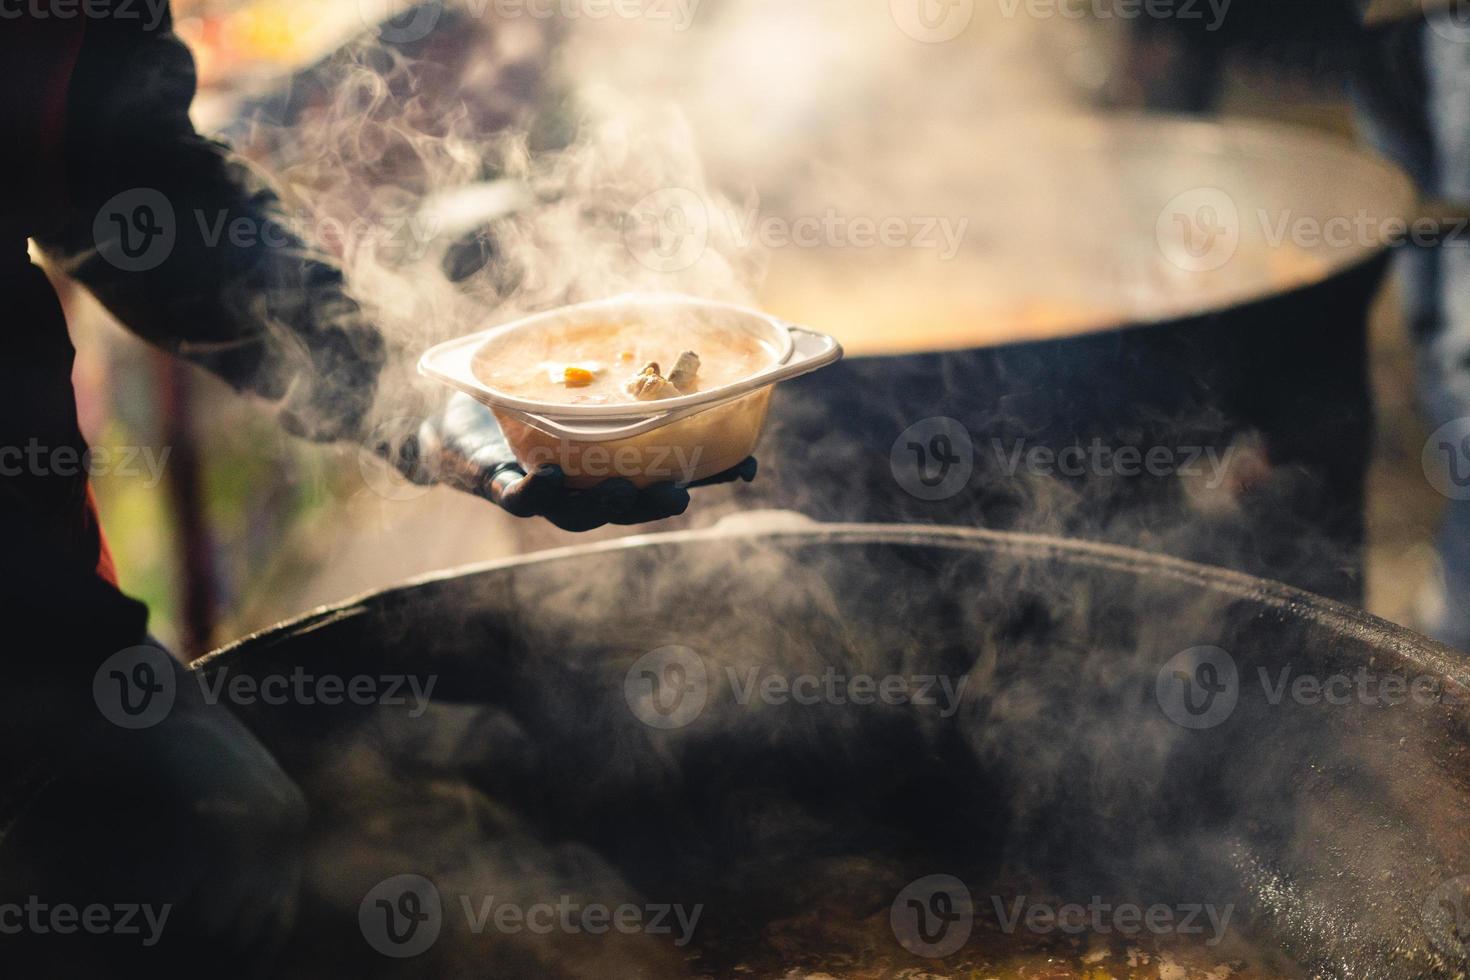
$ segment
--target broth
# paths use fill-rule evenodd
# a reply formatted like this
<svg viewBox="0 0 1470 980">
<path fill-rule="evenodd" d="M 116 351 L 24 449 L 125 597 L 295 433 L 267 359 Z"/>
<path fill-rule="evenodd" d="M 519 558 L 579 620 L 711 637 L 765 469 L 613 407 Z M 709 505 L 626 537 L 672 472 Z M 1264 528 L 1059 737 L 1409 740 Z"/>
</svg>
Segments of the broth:
<svg viewBox="0 0 1470 980">
<path fill-rule="evenodd" d="M 794 914 L 780 915 L 749 930 L 724 931 L 712 916 L 694 947 L 690 973 L 702 980 L 743 976 L 782 978 L 786 980 L 1114 980 L 1297 980 L 1306 974 L 1283 954 L 1243 935 L 1234 920 L 1217 936 L 1213 923 L 1202 914 L 1182 933 L 1158 934 L 1147 928 L 1141 918 L 1128 927 L 1129 935 L 1111 928 L 1106 932 L 1049 921 L 1043 931 L 1029 931 L 1022 920 L 1009 918 L 1044 890 L 1001 897 L 976 896 L 972 922 L 962 948 L 942 958 L 926 958 L 900 948 L 891 925 L 887 904 L 851 900 L 863 886 L 860 880 L 825 880 L 821 897 Z M 1068 903 L 1049 895 L 1040 904 L 1049 908 L 1064 908 Z"/>
<path fill-rule="evenodd" d="M 651 362 L 656 362 L 665 376 L 672 371 L 682 351 L 693 351 L 701 360 L 693 382 L 671 394 L 689 394 L 726 386 L 757 374 L 774 364 L 776 353 L 758 337 L 744 330 L 693 321 L 664 322 L 649 320 L 619 322 L 598 321 L 519 330 L 489 340 L 476 356 L 474 370 L 481 383 L 516 398 L 565 405 L 644 404 L 626 386 Z M 566 369 L 573 368 L 573 379 L 569 382 Z"/>
</svg>

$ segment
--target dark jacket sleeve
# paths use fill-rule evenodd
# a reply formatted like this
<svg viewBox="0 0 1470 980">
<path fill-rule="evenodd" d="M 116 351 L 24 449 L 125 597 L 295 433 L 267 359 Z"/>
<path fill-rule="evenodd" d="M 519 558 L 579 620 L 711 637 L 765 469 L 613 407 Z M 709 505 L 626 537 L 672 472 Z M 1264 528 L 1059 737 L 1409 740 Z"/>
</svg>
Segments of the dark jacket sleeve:
<svg viewBox="0 0 1470 980">
<path fill-rule="evenodd" d="M 192 57 L 172 31 L 167 9 L 153 3 L 101 0 L 114 5 L 117 16 L 91 18 L 68 94 L 66 132 L 68 209 L 36 237 L 49 257 L 85 286 L 132 332 L 221 376 L 234 387 L 279 402 L 286 427 L 309 438 L 328 440 L 359 435 L 386 357 L 382 338 L 346 291 L 341 270 L 287 227 L 277 198 L 260 176 L 222 145 L 197 135 L 187 114 L 197 85 Z"/>
</svg>

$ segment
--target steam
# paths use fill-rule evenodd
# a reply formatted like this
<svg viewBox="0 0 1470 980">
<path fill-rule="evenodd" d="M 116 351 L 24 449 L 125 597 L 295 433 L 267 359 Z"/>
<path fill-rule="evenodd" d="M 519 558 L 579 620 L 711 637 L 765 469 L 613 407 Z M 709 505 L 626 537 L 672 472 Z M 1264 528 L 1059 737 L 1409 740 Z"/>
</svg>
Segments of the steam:
<svg viewBox="0 0 1470 980">
<path fill-rule="evenodd" d="M 302 932 L 287 975 L 310 975 L 317 958 L 364 949 L 354 930 L 361 895 L 395 874 L 427 874 L 450 910 L 487 903 L 669 904 L 702 911 L 692 949 L 673 947 L 671 936 L 481 931 L 453 912 L 423 968 L 437 975 L 473 968 L 564 977 L 619 975 L 675 976 L 784 975 L 793 968 L 839 976 L 889 975 L 918 965 L 937 975 L 1000 972 L 1019 944 L 980 929 L 981 918 L 1021 903 L 1161 902 L 1216 910 L 1226 942 L 1201 951 L 1207 932 L 1177 951 L 1213 956 L 1197 975 L 1243 960 L 1238 977 L 1299 975 L 1275 950 L 1279 944 L 1319 975 L 1437 976 L 1418 913 L 1427 894 L 1456 871 L 1465 788 L 1443 778 L 1435 710 L 1279 703 L 1244 681 L 1233 713 L 1211 729 L 1185 728 L 1154 695 L 1159 671 L 1186 644 L 1227 644 L 1243 679 L 1285 658 L 1314 673 L 1370 662 L 1386 673 L 1431 665 L 1323 609 L 1176 566 L 1141 566 L 1105 546 L 1070 548 L 1046 539 L 875 544 L 749 533 L 582 554 L 428 585 L 356 606 L 337 621 L 248 644 L 223 665 L 233 673 L 282 671 L 305 660 L 325 671 L 419 670 L 439 677 L 433 705 L 419 717 L 388 707 L 323 715 L 319 706 L 249 706 L 247 716 L 319 807 Z M 889 925 L 889 906 L 909 881 L 943 872 L 969 887 L 978 920 L 973 940 L 941 963 L 904 954 Z M 752 671 L 778 676 L 948 677 L 961 699 L 955 713 L 919 703 L 744 696 Z M 639 664 L 674 646 L 703 667 L 697 711 L 669 718 L 641 712 Z M 1086 946 L 1065 936 L 1045 953 L 1081 973 Z M 1099 941 L 1121 958 L 1115 935 Z"/>
<path fill-rule="evenodd" d="M 231 135 L 285 187 L 288 210 L 313 214 L 314 238 L 343 261 L 350 286 L 408 364 L 427 346 L 533 310 L 635 290 L 672 291 L 744 303 L 762 297 L 771 261 L 755 222 L 771 214 L 932 221 L 931 234 L 947 254 L 959 248 L 974 203 L 958 188 L 930 199 L 934 214 L 911 215 L 916 187 L 940 160 L 967 161 L 990 139 L 1006 140 L 1029 110 L 1076 105 L 1080 74 L 1048 70 L 1038 58 L 1057 48 L 1077 67 L 1077 26 L 1069 19 L 1042 30 L 983 5 L 958 42 L 931 46 L 906 35 L 887 2 L 704 0 L 669 18 L 658 3 L 642 4 L 643 16 L 593 17 L 570 3 L 572 17 L 506 16 L 499 5 L 463 0 L 443 8 L 427 38 L 395 43 L 369 31 L 296 79 L 280 104 L 256 115 Z M 404 369 L 386 389 L 378 414 L 390 414 L 430 394 Z M 908 261 L 902 253 L 885 250 L 885 261 Z M 370 235 L 341 234 L 365 223 Z"/>
<path fill-rule="evenodd" d="M 672 291 L 749 303 L 763 272 L 763 258 L 718 222 L 701 231 L 688 258 L 672 266 L 659 258 L 667 210 L 678 205 L 695 218 L 737 210 L 705 173 L 693 132 L 678 107 L 626 95 L 577 69 L 575 86 L 555 65 L 576 58 L 576 48 L 557 48 L 566 25 L 540 20 L 493 21 L 464 8 L 447 8 L 430 39 L 409 54 L 368 34 L 310 71 L 304 109 L 283 120 L 257 117 L 245 143 L 285 188 L 289 206 L 313 213 L 318 243 L 337 253 L 351 290 L 398 351 L 398 369 L 382 391 L 377 413 L 384 418 L 432 401 L 435 394 L 411 375 L 418 354 L 434 343 L 486 328 L 527 312 L 632 291 Z M 340 228 L 364 228 L 371 234 L 341 235 Z"/>
<path fill-rule="evenodd" d="M 1262 881 L 1293 865 L 1325 910 L 1289 927 L 1303 947 L 1347 948 L 1343 888 L 1330 888 L 1331 860 L 1363 845 L 1353 827 L 1332 830 L 1339 794 L 1297 792 L 1310 726 L 1250 749 L 1250 766 L 1209 754 L 1221 746 L 1170 723 L 1148 697 L 1155 670 L 1183 647 L 1237 639 L 1253 621 L 1247 602 L 1150 578 L 1063 575 L 1045 553 L 1008 565 L 937 557 L 888 563 L 856 593 L 838 585 L 870 572 L 859 562 L 791 555 L 776 547 L 729 548 L 681 564 L 650 556 L 602 572 L 564 561 L 472 596 L 506 598 L 494 617 L 452 602 L 385 614 L 372 630 L 394 659 L 418 654 L 426 633 L 462 642 L 431 665 L 464 672 L 422 719 L 368 718 L 332 743 L 303 751 L 275 733 L 327 810 L 311 876 L 320 916 L 350 908 L 375 881 L 408 871 L 433 874 L 448 892 L 534 901 L 565 893 L 615 900 L 711 900 L 707 885 L 767 901 L 797 919 L 836 895 L 855 944 L 885 928 L 886 901 L 939 849 L 977 884 L 1038 872 L 1055 887 L 1172 893 L 1219 903 L 1238 894 L 1241 864 Z M 419 350 L 531 311 L 636 290 L 676 291 L 748 303 L 775 290 L 793 302 L 803 285 L 723 215 L 817 214 L 861 200 L 869 215 L 912 213 L 917 186 L 929 213 L 963 217 L 983 207 L 966 197 L 977 169 L 1005 189 L 961 247 L 1000 256 L 996 230 L 1030 225 L 1041 240 L 1075 231 L 1075 198 L 1059 201 L 1025 155 L 998 163 L 988 153 L 1037 108 L 1068 107 L 1096 76 L 1097 49 L 1067 44 L 1072 21 L 1056 22 L 1057 59 L 1038 58 L 1037 36 L 982 4 L 968 41 L 936 46 L 906 38 L 876 0 L 704 0 L 684 31 L 656 22 L 497 20 L 449 7 L 432 37 L 414 47 L 361 39 L 318 66 L 293 113 L 255 123 L 247 143 L 300 206 L 337 227 L 363 217 L 387 234 L 316 236 L 341 257 L 352 289 L 401 354 L 377 406 L 384 417 L 416 411 L 437 397 L 407 370 Z M 1240 507 L 1234 489 L 1264 464 L 1253 434 L 1243 433 L 1214 480 L 1146 515 L 1099 518 L 1108 490 L 1027 474 L 985 485 L 1005 489 L 944 512 L 952 522 L 1150 542 L 1161 551 L 1228 547 Z M 960 710 L 941 713 L 771 708 L 720 685 L 774 667 L 788 673 L 946 677 Z M 681 961 L 643 936 L 619 944 L 440 947 L 446 971 L 497 968 L 515 975 L 629 975 L 680 975 Z M 665 645 L 686 645 L 708 658 L 714 706 L 685 739 L 651 731 L 628 716 L 621 685 L 635 659 Z M 824 518 L 849 516 L 891 479 L 886 459 L 797 409 L 775 441 L 821 460 L 833 478 L 781 502 Z M 955 363 L 931 358 L 861 377 L 874 431 L 902 432 L 904 391 L 966 392 L 977 383 Z M 1221 785 L 1258 809 L 1265 829 L 1178 828 L 1170 785 L 1183 774 L 1190 804 L 1210 802 L 1196 759 L 1220 765 Z M 1393 762 L 1359 744 L 1396 745 L 1400 721 L 1389 719 L 1371 733 L 1313 749 L 1319 770 L 1370 761 L 1388 783 Z M 1159 423 L 1170 445 L 1207 444 L 1226 422 L 1207 410 Z M 1048 405 L 1005 403 L 989 421 L 1027 438 L 1042 428 Z M 960 286 L 975 294 L 1021 274 L 1052 281 L 1057 270 L 994 263 Z M 1335 546 L 1288 535 L 1299 567 L 1333 570 L 1347 563 Z M 956 269 L 905 256 L 913 294 L 956 279 Z M 1236 652 L 1244 664 L 1288 653 L 1300 637 L 1273 633 Z M 831 279 L 841 287 L 895 257 L 848 254 Z M 1137 291 L 1143 304 L 1177 284 L 1166 273 Z M 1139 257 L 1109 255 L 1102 241 L 1097 261 L 1120 269 Z M 1088 175 L 1094 191 L 1117 185 L 1119 172 Z M 1218 524 L 1180 526 L 1181 506 Z M 885 837 L 906 805 L 919 816 Z M 1120 221 L 1100 193 L 1098 222 Z M 671 228 L 670 213 L 705 224 Z M 820 284 L 820 262 L 797 267 Z M 1242 563 L 1259 542 L 1235 542 Z M 1038 250 L 1013 247 L 1027 265 Z"/>
</svg>

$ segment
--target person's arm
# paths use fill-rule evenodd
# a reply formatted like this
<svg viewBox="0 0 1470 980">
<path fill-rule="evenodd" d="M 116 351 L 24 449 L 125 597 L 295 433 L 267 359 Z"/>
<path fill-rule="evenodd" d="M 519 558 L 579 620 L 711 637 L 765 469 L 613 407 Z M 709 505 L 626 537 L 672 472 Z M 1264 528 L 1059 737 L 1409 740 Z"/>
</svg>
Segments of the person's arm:
<svg viewBox="0 0 1470 980">
<path fill-rule="evenodd" d="M 221 145 L 196 134 L 187 114 L 196 89 L 193 58 L 172 31 L 167 7 L 102 0 L 113 16 L 91 18 L 68 93 L 66 141 L 70 208 L 37 238 L 48 257 L 93 292 L 122 323 L 151 342 L 210 370 L 237 388 L 280 403 L 282 423 L 293 432 L 319 441 L 360 436 L 386 356 L 383 339 L 345 290 L 341 271 L 324 255 L 307 246 L 281 219 L 278 200 L 263 179 Z"/>
<path fill-rule="evenodd" d="M 387 344 L 350 295 L 339 267 L 288 230 L 278 213 L 279 201 L 263 179 L 222 145 L 197 135 L 187 115 L 196 88 L 192 57 L 171 30 L 166 8 L 117 0 L 98 0 L 139 13 L 136 18 L 98 18 L 89 25 L 68 98 L 67 149 L 71 207 L 37 238 L 49 257 L 90 290 L 133 332 L 217 374 L 239 389 L 280 403 L 280 420 L 289 431 L 319 441 L 349 439 L 363 443 L 414 480 L 438 482 L 488 499 L 516 516 L 544 518 L 568 530 L 587 530 L 608 523 L 642 523 L 681 514 L 689 502 L 687 490 L 665 484 L 636 491 L 627 480 L 614 479 L 590 490 L 566 490 L 555 466 L 529 476 L 515 461 L 489 412 L 451 402 L 404 429 L 401 417 L 375 424 L 370 416 L 381 375 L 391 356 Z M 753 459 L 704 483 L 753 479 Z"/>
</svg>

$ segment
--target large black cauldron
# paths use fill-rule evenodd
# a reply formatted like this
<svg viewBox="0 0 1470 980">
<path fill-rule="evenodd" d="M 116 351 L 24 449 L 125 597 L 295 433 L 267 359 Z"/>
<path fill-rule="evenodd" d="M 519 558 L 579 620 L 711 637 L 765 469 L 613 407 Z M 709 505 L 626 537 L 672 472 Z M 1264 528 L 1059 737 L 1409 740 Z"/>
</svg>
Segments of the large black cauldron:
<svg viewBox="0 0 1470 980">
<path fill-rule="evenodd" d="M 1081 536 L 1155 550 L 1280 580 L 1349 602 L 1360 597 L 1364 476 L 1373 426 L 1365 347 L 1368 312 L 1413 196 L 1406 178 L 1390 165 L 1331 137 L 1280 125 L 1127 117 L 1025 119 L 975 159 L 934 158 L 899 199 L 907 214 L 964 216 L 965 246 L 949 261 L 915 258 L 914 249 L 777 256 L 770 301 L 777 312 L 833 332 L 857 357 L 779 389 L 763 456 L 769 503 L 830 521 L 918 522 Z M 1075 313 L 1043 315 L 1029 320 L 1026 311 L 1037 304 Z M 919 469 L 941 485 L 914 492 Z M 935 464 L 938 456 L 957 460 L 946 472 Z"/>
<path fill-rule="evenodd" d="M 1466 963 L 1465 892 L 1470 870 L 1470 717 L 1450 652 L 1402 629 L 1282 585 L 1110 546 L 951 528 L 778 526 L 656 536 L 489 565 L 370 595 L 248 639 L 197 665 L 213 680 L 240 675 L 433 679 L 431 704 L 249 704 L 238 710 L 308 793 L 314 824 L 301 921 L 279 971 L 290 976 L 783 976 L 790 967 L 845 976 L 889 976 L 907 968 L 950 976 L 997 968 L 986 929 L 935 960 L 901 944 L 904 887 L 945 874 L 966 888 L 977 916 L 1013 896 L 1230 907 L 1229 953 L 1280 974 L 1389 979 L 1451 976 Z M 477 909 L 572 901 L 703 908 L 692 944 L 676 946 L 674 934 L 471 928 Z M 382 955 L 385 908 L 429 914 L 426 895 L 402 905 L 402 874 L 427 878 L 439 899 L 436 938 L 408 959 Z M 793 678 L 901 678 L 888 697 L 821 694 Z M 752 693 L 751 678 L 782 677 L 801 698 Z"/>
</svg>

